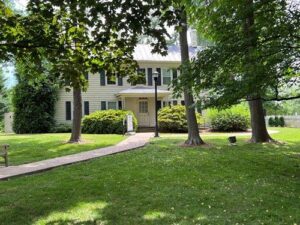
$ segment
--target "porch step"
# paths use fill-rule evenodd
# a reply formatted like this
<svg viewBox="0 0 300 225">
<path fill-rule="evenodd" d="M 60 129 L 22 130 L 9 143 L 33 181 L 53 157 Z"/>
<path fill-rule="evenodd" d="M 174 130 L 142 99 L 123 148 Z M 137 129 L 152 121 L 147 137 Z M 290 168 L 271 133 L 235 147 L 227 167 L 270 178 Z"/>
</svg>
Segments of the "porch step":
<svg viewBox="0 0 300 225">
<path fill-rule="evenodd" d="M 142 131 L 142 133 L 149 132 L 154 132 L 155 130 L 155 128 L 153 127 L 138 127 L 137 132 L 141 133 Z"/>
</svg>

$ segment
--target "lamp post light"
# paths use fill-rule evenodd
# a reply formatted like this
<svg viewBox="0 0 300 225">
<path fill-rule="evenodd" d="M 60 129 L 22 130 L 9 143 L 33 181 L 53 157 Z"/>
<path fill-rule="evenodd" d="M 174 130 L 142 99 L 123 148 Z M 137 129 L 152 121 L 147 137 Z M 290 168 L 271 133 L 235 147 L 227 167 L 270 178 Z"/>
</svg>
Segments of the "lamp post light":
<svg viewBox="0 0 300 225">
<path fill-rule="evenodd" d="M 153 74 L 154 81 L 155 85 L 155 137 L 159 137 L 158 130 L 158 104 L 157 93 L 157 89 L 158 77 L 159 75 L 157 71 L 156 70 Z"/>
</svg>

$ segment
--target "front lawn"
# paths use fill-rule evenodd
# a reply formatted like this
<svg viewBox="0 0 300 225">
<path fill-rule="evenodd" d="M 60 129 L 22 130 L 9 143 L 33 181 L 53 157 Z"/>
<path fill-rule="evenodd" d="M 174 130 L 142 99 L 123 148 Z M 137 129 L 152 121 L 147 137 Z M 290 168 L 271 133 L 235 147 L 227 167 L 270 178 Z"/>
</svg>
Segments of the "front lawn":
<svg viewBox="0 0 300 225">
<path fill-rule="evenodd" d="M 178 137 L 165 137 L 153 140 L 149 145 L 142 149 L 105 157 L 74 165 L 58 168 L 50 171 L 35 175 L 11 179 L 0 183 L 0 224 L 19 225 L 66 225 L 70 224 L 83 225 L 101 224 L 110 225 L 176 225 L 211 224 L 215 225 L 232 224 L 278 224 L 299 225 L 300 217 L 300 129 L 280 129 L 280 133 L 271 135 L 275 138 L 287 142 L 283 145 L 273 144 L 250 144 L 245 142 L 248 137 L 238 137 L 238 146 L 229 146 L 225 136 L 208 136 L 204 138 L 212 146 L 204 148 L 182 148 L 177 146 L 185 139 Z"/>
<path fill-rule="evenodd" d="M 125 138 L 121 135 L 97 135 L 83 134 L 83 140 L 86 142 L 82 144 L 70 144 L 66 143 L 70 137 L 70 134 L 43 134 L 21 135 L 17 135 L 13 134 L 9 135 L 4 134 L 0 134 L 0 144 L 10 144 L 9 155 L 9 165 L 16 165 L 31 162 L 52 158 L 60 156 L 72 154 L 84 151 L 92 150 L 113 145 L 123 140 Z M 0 163 L 2 163 L 2 159 L 0 158 Z"/>
</svg>

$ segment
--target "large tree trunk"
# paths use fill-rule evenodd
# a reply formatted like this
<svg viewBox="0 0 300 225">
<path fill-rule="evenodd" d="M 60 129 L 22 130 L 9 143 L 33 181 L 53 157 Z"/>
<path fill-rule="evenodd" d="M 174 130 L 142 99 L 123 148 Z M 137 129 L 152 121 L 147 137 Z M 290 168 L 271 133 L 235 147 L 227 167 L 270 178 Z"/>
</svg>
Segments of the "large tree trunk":
<svg viewBox="0 0 300 225">
<path fill-rule="evenodd" d="M 186 114 L 188 129 L 188 138 L 185 142 L 186 145 L 199 145 L 204 144 L 203 140 L 200 138 L 198 125 L 197 122 L 195 110 L 193 107 L 191 107 L 194 103 L 193 96 L 191 92 L 190 94 L 189 87 L 185 87 L 184 90 L 184 97 L 186 110 Z M 189 63 L 189 51 L 187 39 L 187 23 L 186 14 L 184 10 L 182 11 L 181 26 L 180 37 L 181 57 L 181 61 L 182 65 L 186 63 Z"/>
<path fill-rule="evenodd" d="M 249 93 L 249 96 L 253 96 L 252 101 L 250 97 L 249 105 L 251 117 L 251 121 L 252 135 L 251 142 L 257 143 L 262 142 L 268 142 L 272 141 L 272 140 L 268 133 L 266 126 L 264 115 L 263 104 L 258 93 Z M 260 72 L 256 70 L 256 61 L 253 57 L 253 52 L 257 47 L 257 37 L 255 29 L 255 17 L 253 4 L 253 0 L 245 0 L 245 6 L 247 9 L 247 14 L 245 20 L 244 28 L 245 40 L 247 40 L 247 49 L 246 47 L 247 55 L 247 61 L 249 70 L 247 75 L 250 76 L 254 73 Z M 252 90 L 255 92 L 258 90 Z"/>
<path fill-rule="evenodd" d="M 251 118 L 252 136 L 250 141 L 254 143 L 267 142 L 273 141 L 272 140 L 272 139 L 268 133 L 266 126 L 265 118 L 264 115 L 263 104 L 261 99 L 257 99 L 255 100 L 249 101 L 249 103 Z"/>
<path fill-rule="evenodd" d="M 81 89 L 79 88 L 73 88 L 73 115 L 72 128 L 72 132 L 71 137 L 69 141 L 71 143 L 79 143 L 81 140 L 81 128 L 82 110 L 82 102 Z"/>
</svg>

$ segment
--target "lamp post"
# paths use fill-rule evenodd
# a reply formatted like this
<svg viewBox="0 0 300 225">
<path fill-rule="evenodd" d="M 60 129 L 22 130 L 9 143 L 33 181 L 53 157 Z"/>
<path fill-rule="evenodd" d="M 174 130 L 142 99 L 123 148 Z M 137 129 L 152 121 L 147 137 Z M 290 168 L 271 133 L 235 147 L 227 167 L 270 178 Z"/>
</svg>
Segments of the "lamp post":
<svg viewBox="0 0 300 225">
<path fill-rule="evenodd" d="M 159 137 L 158 130 L 158 104 L 157 93 L 157 89 L 158 77 L 159 75 L 157 71 L 156 70 L 153 74 L 154 81 L 155 85 L 155 136 L 153 137 Z"/>
</svg>

